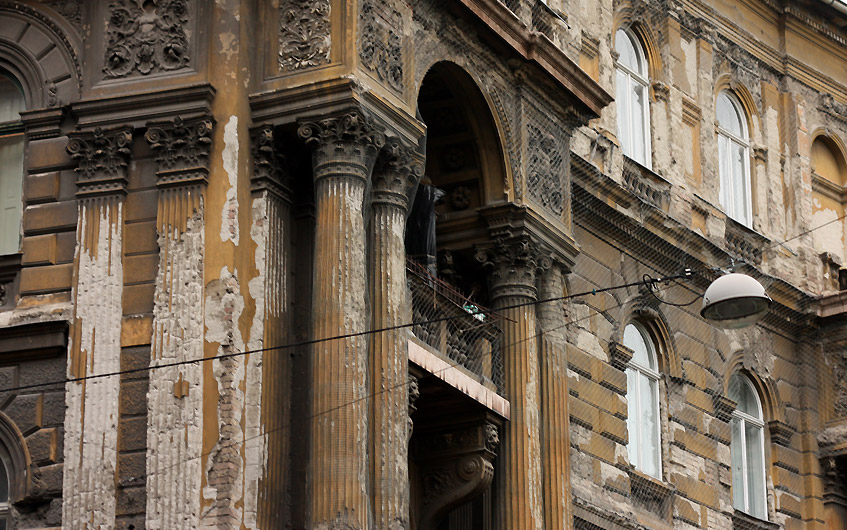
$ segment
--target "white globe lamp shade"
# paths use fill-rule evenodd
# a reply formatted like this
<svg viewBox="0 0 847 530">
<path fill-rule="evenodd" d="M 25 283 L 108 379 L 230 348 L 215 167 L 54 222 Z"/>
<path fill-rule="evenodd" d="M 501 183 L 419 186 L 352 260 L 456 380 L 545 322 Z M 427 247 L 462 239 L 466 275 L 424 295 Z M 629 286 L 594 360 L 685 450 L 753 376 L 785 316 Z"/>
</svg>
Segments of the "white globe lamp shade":
<svg viewBox="0 0 847 530">
<path fill-rule="evenodd" d="M 706 319 L 711 321 L 715 326 L 726 329 L 739 329 L 752 325 L 767 313 L 772 301 L 761 284 L 752 277 L 738 273 L 731 273 L 723 276 L 714 281 L 707 289 L 704 295 L 701 316 Z"/>
</svg>

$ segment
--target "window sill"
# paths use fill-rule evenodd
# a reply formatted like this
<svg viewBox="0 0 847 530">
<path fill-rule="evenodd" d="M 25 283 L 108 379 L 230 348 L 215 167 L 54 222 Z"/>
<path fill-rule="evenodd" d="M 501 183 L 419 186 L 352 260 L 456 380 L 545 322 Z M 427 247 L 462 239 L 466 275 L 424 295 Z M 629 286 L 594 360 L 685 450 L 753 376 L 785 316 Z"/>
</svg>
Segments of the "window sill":
<svg viewBox="0 0 847 530">
<path fill-rule="evenodd" d="M 644 474 L 633 467 L 628 470 L 630 478 L 631 497 L 640 504 L 645 509 L 664 519 L 668 519 L 670 515 L 671 502 L 672 496 L 676 493 L 676 488 L 671 484 L 651 476 Z"/>
<path fill-rule="evenodd" d="M 743 512 L 735 509 L 732 515 L 733 529 L 738 530 L 778 530 L 781 526 L 775 523 L 759 519 Z"/>
</svg>

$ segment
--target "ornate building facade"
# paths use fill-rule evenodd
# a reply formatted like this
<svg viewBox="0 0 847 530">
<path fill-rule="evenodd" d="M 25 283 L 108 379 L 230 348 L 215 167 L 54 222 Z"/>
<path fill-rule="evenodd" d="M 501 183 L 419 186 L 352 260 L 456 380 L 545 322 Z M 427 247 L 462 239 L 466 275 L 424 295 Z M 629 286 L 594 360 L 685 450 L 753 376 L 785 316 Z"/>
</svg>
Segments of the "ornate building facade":
<svg viewBox="0 0 847 530">
<path fill-rule="evenodd" d="M 847 5 L 841 0 L 272 0 L 0 0 L 0 528 L 525 529 L 847 529 L 847 305 Z M 765 285 L 774 302 L 766 318 L 748 329 L 721 330 L 699 316 L 700 298 L 710 282 L 728 270 L 747 273 Z"/>
</svg>

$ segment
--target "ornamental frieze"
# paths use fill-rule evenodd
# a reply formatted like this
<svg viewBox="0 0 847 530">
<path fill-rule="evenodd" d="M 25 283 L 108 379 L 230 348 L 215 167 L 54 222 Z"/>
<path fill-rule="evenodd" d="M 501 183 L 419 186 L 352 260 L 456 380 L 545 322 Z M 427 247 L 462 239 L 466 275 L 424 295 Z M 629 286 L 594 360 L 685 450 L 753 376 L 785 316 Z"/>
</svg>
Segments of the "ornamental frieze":
<svg viewBox="0 0 847 530">
<path fill-rule="evenodd" d="M 319 66 L 330 62 L 331 39 L 330 0 L 281 0 L 279 10 L 280 15 L 279 48 L 278 56 L 280 72 L 291 72 Z"/>
<path fill-rule="evenodd" d="M 107 44 L 104 59 L 103 73 L 109 78 L 117 78 L 173 71 L 188 67 L 189 63 L 189 43 L 186 28 L 191 12 L 188 0 L 114 0 L 108 4 L 109 19 L 106 32 Z"/>
</svg>

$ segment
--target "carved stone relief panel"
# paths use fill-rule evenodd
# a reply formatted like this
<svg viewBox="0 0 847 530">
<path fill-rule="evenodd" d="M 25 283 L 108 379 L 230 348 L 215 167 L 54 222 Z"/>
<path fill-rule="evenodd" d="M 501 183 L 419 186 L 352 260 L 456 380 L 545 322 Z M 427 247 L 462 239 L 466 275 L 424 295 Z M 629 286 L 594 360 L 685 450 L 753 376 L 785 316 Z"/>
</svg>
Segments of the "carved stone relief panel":
<svg viewBox="0 0 847 530">
<path fill-rule="evenodd" d="M 331 9 L 330 0 L 281 0 L 279 6 L 279 43 L 278 60 L 280 73 L 288 73 L 315 67 L 326 64 L 330 62 L 331 43 L 331 23 L 330 19 Z"/>
<path fill-rule="evenodd" d="M 530 197 L 541 205 L 557 215 L 562 215 L 564 203 L 563 189 L 565 166 L 564 162 L 565 158 L 559 142 L 551 132 L 543 130 L 531 124 L 528 131 L 528 147 L 527 190 Z"/>
<path fill-rule="evenodd" d="M 366 69 L 375 74 L 377 78 L 399 94 L 403 94 L 404 86 L 404 75 L 402 46 L 403 18 L 400 12 L 394 9 L 384 0 L 364 0 L 361 7 L 360 16 L 360 40 L 359 55 L 362 64 Z"/>
<path fill-rule="evenodd" d="M 188 21 L 196 15 L 195 0 L 113 0 L 108 4 L 104 61 L 102 70 L 106 78 L 122 78 L 170 72 L 187 69 L 191 60 L 189 36 L 191 32 Z"/>
</svg>

